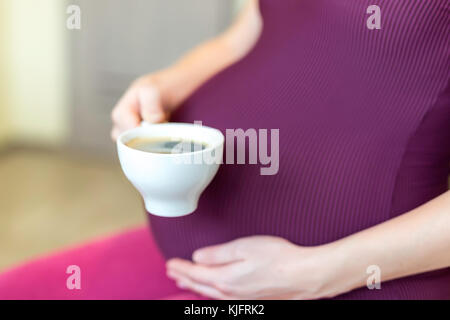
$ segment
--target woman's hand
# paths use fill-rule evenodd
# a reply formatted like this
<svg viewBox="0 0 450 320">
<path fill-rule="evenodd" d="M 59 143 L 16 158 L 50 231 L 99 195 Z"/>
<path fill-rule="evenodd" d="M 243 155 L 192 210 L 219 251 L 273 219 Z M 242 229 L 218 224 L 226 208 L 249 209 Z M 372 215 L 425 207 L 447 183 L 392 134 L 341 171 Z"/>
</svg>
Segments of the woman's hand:
<svg viewBox="0 0 450 320">
<path fill-rule="evenodd" d="M 207 297 L 219 299 L 313 299 L 332 296 L 340 293 L 332 287 L 333 273 L 333 267 L 327 247 L 301 247 L 281 238 L 270 236 L 253 236 L 235 240 L 224 244 L 207 247 L 195 251 L 193 255 L 193 262 L 176 258 L 167 261 L 167 275 L 176 281 L 179 287 L 189 289 Z"/>
<path fill-rule="evenodd" d="M 138 126 L 142 120 L 152 123 L 167 121 L 171 112 L 176 108 L 200 86 L 206 81 L 220 71 L 232 64 L 246 55 L 256 42 L 262 30 L 262 19 L 259 11 L 258 0 L 250 0 L 234 23 L 220 35 L 200 45 L 183 56 L 179 61 L 159 72 L 144 76 L 135 81 L 116 105 L 112 113 L 113 127 L 111 134 L 112 139 L 116 140 L 120 133 L 128 129 Z"/>
<path fill-rule="evenodd" d="M 313 299 L 334 296 L 366 285 L 370 279 L 367 268 L 374 265 L 381 270 L 381 282 L 429 271 L 450 267 L 450 190 L 433 199 L 409 212 L 331 243 L 314 247 L 300 247 L 280 238 L 269 236 L 252 236 L 197 250 L 193 255 L 194 263 L 176 258 L 167 261 L 168 276 L 174 279 L 178 285 L 194 291 L 208 297 L 220 299 Z"/>
<path fill-rule="evenodd" d="M 111 134 L 112 139 L 115 140 L 124 131 L 139 126 L 142 120 L 151 123 L 158 123 L 167 121 L 171 112 L 174 107 L 171 97 L 170 90 L 166 89 L 164 77 L 164 73 L 159 73 L 155 74 L 151 74 L 141 77 L 132 83 L 132 84 L 116 105 L 111 114 L 113 123 Z"/>
</svg>

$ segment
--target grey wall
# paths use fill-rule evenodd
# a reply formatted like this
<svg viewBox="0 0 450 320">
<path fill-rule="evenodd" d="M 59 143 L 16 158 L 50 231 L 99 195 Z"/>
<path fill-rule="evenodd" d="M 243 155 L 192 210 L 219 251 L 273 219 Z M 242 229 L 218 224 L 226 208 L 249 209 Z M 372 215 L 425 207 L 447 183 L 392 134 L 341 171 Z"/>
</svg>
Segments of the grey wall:
<svg viewBox="0 0 450 320">
<path fill-rule="evenodd" d="M 72 123 L 70 144 L 77 149 L 83 149 L 100 154 L 113 155 L 115 150 L 109 137 L 110 125 L 110 112 L 116 102 L 132 80 L 141 75 L 164 67 L 171 63 L 186 51 L 202 41 L 215 35 L 225 28 L 229 22 L 232 9 L 232 1 L 224 0 L 77 0 L 69 3 L 80 5 L 82 17 L 81 29 L 71 33 L 72 37 L 70 41 L 72 69 L 71 85 L 72 91 Z"/>
</svg>

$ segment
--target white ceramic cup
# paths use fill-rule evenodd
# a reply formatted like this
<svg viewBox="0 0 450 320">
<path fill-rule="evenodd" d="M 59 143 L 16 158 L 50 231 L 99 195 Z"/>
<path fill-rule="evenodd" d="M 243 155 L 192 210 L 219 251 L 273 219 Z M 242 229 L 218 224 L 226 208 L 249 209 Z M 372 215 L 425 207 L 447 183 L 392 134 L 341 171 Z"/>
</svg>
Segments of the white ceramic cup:
<svg viewBox="0 0 450 320">
<path fill-rule="evenodd" d="M 117 139 L 118 154 L 121 166 L 126 176 L 143 197 L 146 210 L 155 215 L 167 217 L 175 217 L 187 215 L 196 210 L 200 195 L 213 179 L 222 161 L 224 137 L 219 130 L 197 124 L 181 123 L 164 123 L 162 124 L 147 124 L 124 132 Z M 145 152 L 126 146 L 127 142 L 137 137 L 141 138 L 152 137 L 168 137 L 175 140 L 182 139 L 205 143 L 206 149 L 187 153 L 167 154 Z"/>
</svg>

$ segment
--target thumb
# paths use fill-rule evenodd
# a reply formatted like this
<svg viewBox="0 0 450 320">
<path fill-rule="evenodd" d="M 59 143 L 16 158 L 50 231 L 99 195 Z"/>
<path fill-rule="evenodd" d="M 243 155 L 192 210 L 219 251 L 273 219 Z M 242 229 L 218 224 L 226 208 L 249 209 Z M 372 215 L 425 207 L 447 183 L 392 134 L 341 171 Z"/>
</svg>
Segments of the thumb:
<svg viewBox="0 0 450 320">
<path fill-rule="evenodd" d="M 166 114 L 163 108 L 160 97 L 159 91 L 154 87 L 147 87 L 139 89 L 138 96 L 140 106 L 140 110 L 141 114 L 143 120 L 149 123 L 155 123 L 164 122 L 166 119 Z"/>
<path fill-rule="evenodd" d="M 208 264 L 224 264 L 234 262 L 240 260 L 244 258 L 237 249 L 238 241 L 233 241 L 223 244 L 210 246 L 196 250 L 193 254 L 193 261 L 197 263 Z"/>
</svg>

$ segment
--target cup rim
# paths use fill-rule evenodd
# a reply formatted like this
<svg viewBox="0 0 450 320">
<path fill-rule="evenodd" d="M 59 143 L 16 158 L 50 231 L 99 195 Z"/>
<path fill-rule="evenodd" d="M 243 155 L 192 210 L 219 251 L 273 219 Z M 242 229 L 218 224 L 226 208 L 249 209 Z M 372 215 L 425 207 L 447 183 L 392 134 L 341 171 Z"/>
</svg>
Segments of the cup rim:
<svg viewBox="0 0 450 320">
<path fill-rule="evenodd" d="M 137 127 L 127 130 L 121 133 L 118 137 L 116 141 L 117 145 L 122 147 L 128 150 L 142 154 L 149 155 L 157 157 L 175 157 L 173 156 L 182 157 L 189 156 L 215 150 L 218 147 L 224 143 L 224 136 L 222 132 L 218 129 L 207 126 L 201 125 L 201 126 L 190 123 L 176 122 L 164 122 L 166 123 L 161 123 L 141 125 Z M 122 140 L 125 136 L 130 134 L 133 131 L 147 127 L 148 126 L 174 126 L 178 127 L 182 126 L 187 127 L 191 127 L 195 126 L 199 128 L 206 128 L 204 129 L 215 131 L 220 137 L 217 143 L 214 143 L 210 145 L 208 143 L 208 147 L 202 150 L 184 153 L 172 153 L 168 154 L 160 153 L 153 153 L 140 150 L 127 146 Z"/>
</svg>

